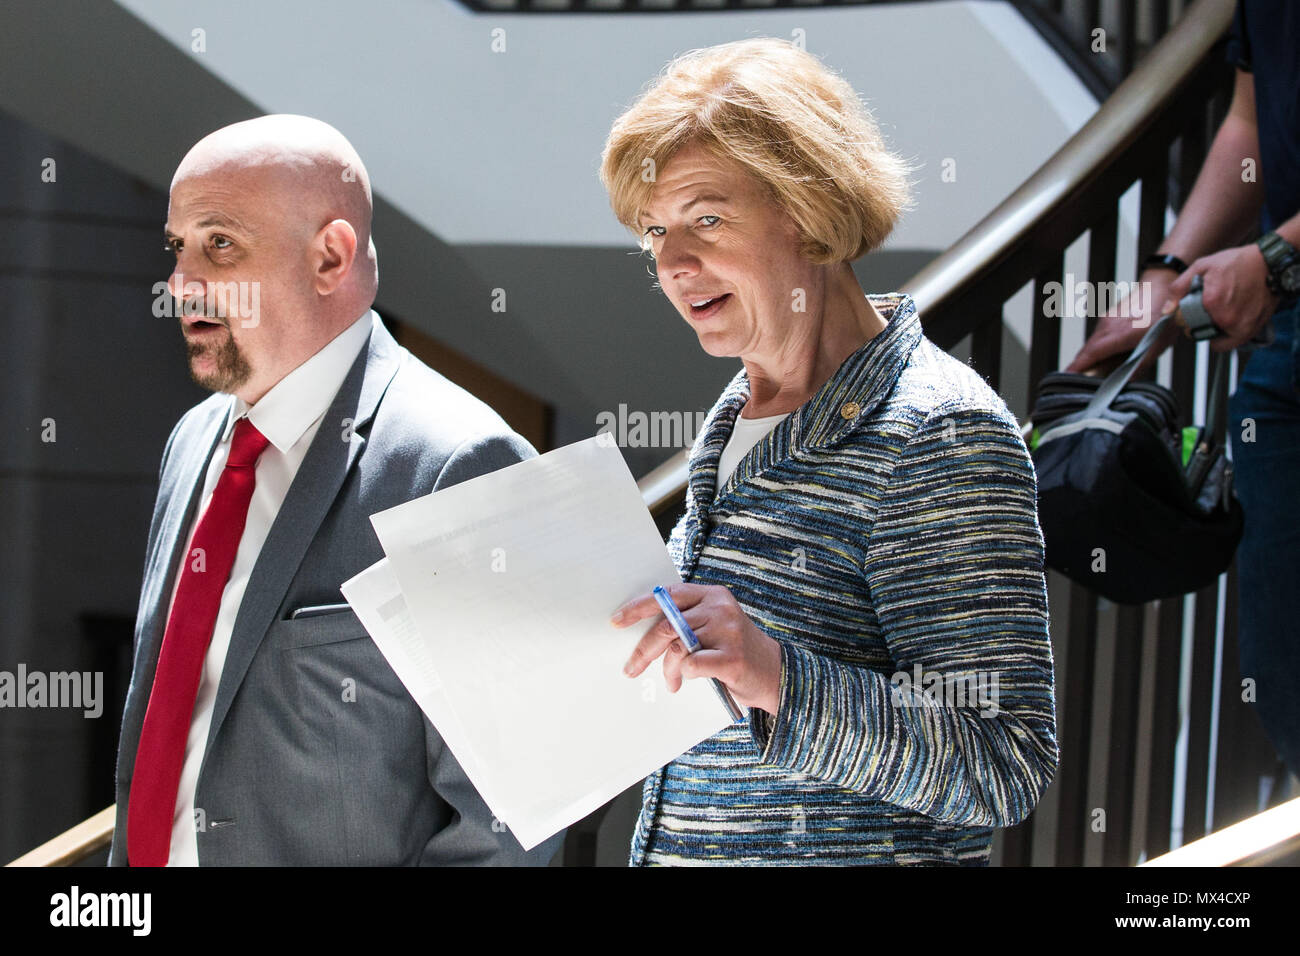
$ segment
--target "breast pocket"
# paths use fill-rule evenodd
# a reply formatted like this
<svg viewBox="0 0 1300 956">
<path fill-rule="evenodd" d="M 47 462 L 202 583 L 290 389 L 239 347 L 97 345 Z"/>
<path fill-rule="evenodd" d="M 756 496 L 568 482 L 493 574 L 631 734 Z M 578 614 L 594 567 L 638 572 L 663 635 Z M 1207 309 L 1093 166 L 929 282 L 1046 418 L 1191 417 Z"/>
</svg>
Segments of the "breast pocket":
<svg viewBox="0 0 1300 956">
<path fill-rule="evenodd" d="M 291 748 L 308 756 L 312 764 L 324 757 L 350 765 L 365 761 L 389 745 L 386 728 L 403 723 L 409 712 L 418 710 L 375 643 L 351 609 L 275 622 L 268 633 L 266 663 L 258 677 L 267 683 L 254 698 L 279 711 L 277 720 Z M 339 772 L 351 772 L 346 765 Z"/>
<path fill-rule="evenodd" d="M 301 717 L 323 729 L 340 716 L 340 708 L 357 703 L 368 688 L 387 684 L 391 669 L 354 612 L 345 609 L 328 613 L 277 621 L 267 636 L 276 656 L 275 667 L 283 683 L 283 690 Z"/>
<path fill-rule="evenodd" d="M 355 613 L 348 607 L 326 613 L 298 617 L 276 622 L 269 634 L 278 648 L 310 647 L 368 638 L 368 633 Z"/>
</svg>

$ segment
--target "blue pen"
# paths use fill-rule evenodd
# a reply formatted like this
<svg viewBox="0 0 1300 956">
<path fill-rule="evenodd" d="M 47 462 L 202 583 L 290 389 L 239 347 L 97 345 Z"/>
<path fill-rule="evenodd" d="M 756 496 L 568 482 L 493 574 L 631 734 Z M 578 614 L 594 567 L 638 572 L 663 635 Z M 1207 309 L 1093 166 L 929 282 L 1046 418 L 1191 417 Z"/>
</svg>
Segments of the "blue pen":
<svg viewBox="0 0 1300 956">
<path fill-rule="evenodd" d="M 688 654 L 694 654 L 701 646 L 695 634 L 666 590 L 661 586 L 656 586 L 653 590 L 653 595 L 664 614 L 686 647 Z M 724 684 L 716 678 L 709 678 L 717 695 L 735 722 L 743 719 L 744 715 Z"/>
</svg>

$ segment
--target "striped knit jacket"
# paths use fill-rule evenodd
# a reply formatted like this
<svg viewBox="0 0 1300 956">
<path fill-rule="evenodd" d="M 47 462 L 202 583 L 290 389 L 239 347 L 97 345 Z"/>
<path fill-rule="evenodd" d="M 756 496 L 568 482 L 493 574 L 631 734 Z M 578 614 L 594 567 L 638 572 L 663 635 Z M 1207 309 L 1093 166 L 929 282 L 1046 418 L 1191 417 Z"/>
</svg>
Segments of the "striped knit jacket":
<svg viewBox="0 0 1300 956">
<path fill-rule="evenodd" d="M 913 301 L 904 294 L 868 296 L 889 325 L 848 358 L 832 378 L 748 453 L 714 499 L 718 460 L 749 391 L 742 369 L 710 412 L 691 453 L 686 512 L 668 543 L 684 581 L 727 586 L 755 624 L 780 643 L 783 661 L 778 712 L 774 719 L 759 709 L 646 778 L 630 864 L 920 864 L 987 865 L 993 829 L 1024 820 L 1053 777 L 1058 760 L 1042 537 L 1036 514 L 1036 480 L 1031 459 L 1007 405 L 972 370 L 925 339 Z"/>
</svg>

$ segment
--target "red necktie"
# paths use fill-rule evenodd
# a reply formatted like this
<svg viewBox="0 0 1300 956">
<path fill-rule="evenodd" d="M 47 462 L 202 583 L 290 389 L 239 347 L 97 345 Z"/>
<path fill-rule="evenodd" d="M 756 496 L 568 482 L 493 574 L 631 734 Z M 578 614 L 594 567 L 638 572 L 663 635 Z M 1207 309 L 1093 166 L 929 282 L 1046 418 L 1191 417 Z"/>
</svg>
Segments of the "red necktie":
<svg viewBox="0 0 1300 956">
<path fill-rule="evenodd" d="M 235 424 L 228 460 L 191 540 L 165 632 L 137 751 L 129 799 L 127 826 L 128 861 L 133 866 L 162 866 L 168 862 L 178 786 L 204 661 L 245 524 L 255 482 L 255 465 L 269 442 L 246 417 Z"/>
</svg>

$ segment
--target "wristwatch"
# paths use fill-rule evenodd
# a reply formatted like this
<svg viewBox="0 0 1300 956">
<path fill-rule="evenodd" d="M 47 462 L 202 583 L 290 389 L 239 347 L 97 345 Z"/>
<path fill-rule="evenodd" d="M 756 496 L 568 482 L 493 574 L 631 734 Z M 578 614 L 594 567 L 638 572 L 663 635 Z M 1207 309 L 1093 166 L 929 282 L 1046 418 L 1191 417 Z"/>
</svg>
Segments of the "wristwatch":
<svg viewBox="0 0 1300 956">
<path fill-rule="evenodd" d="M 1260 249 L 1268 270 L 1266 282 L 1270 291 L 1278 295 L 1291 296 L 1300 294 L 1300 252 L 1293 245 L 1272 230 L 1258 239 L 1256 243 Z"/>
<path fill-rule="evenodd" d="M 1167 269 L 1180 274 L 1185 273 L 1189 268 L 1186 262 L 1175 255 L 1159 253 L 1152 253 L 1142 262 L 1142 271 L 1152 268 Z"/>
</svg>

